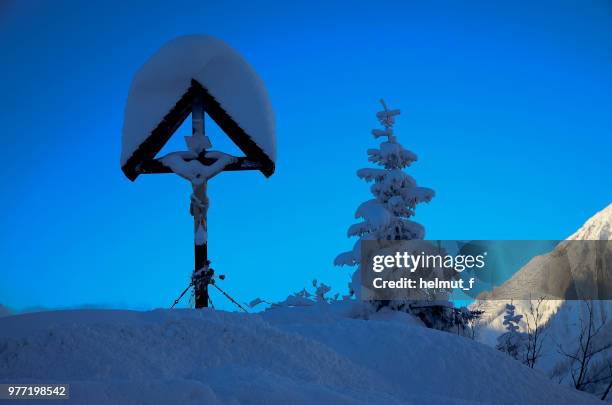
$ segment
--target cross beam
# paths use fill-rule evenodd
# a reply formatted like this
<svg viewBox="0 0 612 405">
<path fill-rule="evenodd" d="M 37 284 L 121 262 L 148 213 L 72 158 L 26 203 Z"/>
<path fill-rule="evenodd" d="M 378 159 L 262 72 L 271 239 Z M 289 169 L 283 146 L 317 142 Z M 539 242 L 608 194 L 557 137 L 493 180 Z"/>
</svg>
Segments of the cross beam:
<svg viewBox="0 0 612 405">
<path fill-rule="evenodd" d="M 164 164 L 163 162 L 158 159 L 153 159 L 141 163 L 135 167 L 135 171 L 138 175 L 143 174 L 154 174 L 173 173 L 172 169 Z M 259 170 L 264 166 L 258 162 L 252 161 L 245 157 L 238 157 L 234 163 L 231 163 L 225 167 L 223 171 L 234 171 Z M 197 160 L 201 163 L 206 166 L 212 165 L 217 159 L 200 156 L 191 158 L 187 157 L 185 159 L 186 161 Z"/>
<path fill-rule="evenodd" d="M 193 110 L 194 103 L 198 98 L 202 102 L 208 115 L 239 148 L 244 154 L 254 161 L 260 162 L 258 168 L 267 178 L 274 173 L 274 163 L 240 126 L 230 116 L 204 86 L 192 79 L 190 88 L 186 92 L 177 102 L 175 106 L 167 113 L 150 135 L 137 149 L 122 167 L 123 171 L 128 178 L 133 181 L 142 173 L 167 173 L 167 171 L 142 171 L 151 166 L 157 167 L 155 163 L 150 163 L 180 126 Z M 250 168 L 237 170 L 255 170 Z"/>
</svg>

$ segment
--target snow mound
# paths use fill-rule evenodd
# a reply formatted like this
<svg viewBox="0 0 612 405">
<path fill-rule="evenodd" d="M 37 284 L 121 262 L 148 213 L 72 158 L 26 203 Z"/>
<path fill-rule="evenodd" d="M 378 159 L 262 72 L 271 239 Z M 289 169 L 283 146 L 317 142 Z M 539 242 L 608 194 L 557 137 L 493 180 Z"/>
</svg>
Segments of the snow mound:
<svg viewBox="0 0 612 405">
<path fill-rule="evenodd" d="M 413 318 L 405 314 L 378 314 L 367 321 L 350 317 L 358 303 L 343 302 L 336 304 L 320 304 L 299 308 L 279 308 L 252 315 L 208 310 L 158 310 L 146 312 L 98 310 L 60 311 L 9 316 L 0 319 L 0 382 L 67 382 L 71 384 L 71 397 L 81 403 L 178 403 L 237 404 L 324 403 L 357 404 L 361 403 L 478 404 L 492 403 L 501 404 L 587 404 L 592 402 L 589 396 L 560 386 L 495 350 L 465 338 L 424 328 Z"/>
<path fill-rule="evenodd" d="M 192 79 L 200 83 L 218 101 L 221 106 L 252 139 L 273 162 L 276 157 L 276 148 L 274 114 L 264 84 L 247 62 L 235 51 L 224 42 L 211 36 L 189 35 L 174 39 L 157 51 L 137 72 L 130 88 L 125 110 L 122 142 L 121 163 L 122 167 L 191 86 Z"/>
</svg>

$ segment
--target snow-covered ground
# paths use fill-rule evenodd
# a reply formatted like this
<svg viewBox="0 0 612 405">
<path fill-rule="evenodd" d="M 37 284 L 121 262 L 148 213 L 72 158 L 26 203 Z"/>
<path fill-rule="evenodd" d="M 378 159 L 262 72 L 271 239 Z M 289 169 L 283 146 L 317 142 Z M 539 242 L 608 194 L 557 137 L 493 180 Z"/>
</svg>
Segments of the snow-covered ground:
<svg viewBox="0 0 612 405">
<path fill-rule="evenodd" d="M 71 397 L 81 403 L 207 403 L 274 404 L 278 403 L 477 404 L 596 404 L 594 397 L 557 384 L 536 370 L 532 370 L 487 346 L 460 336 L 425 328 L 413 316 L 397 313 L 379 313 L 367 320 L 359 319 L 359 302 L 344 301 L 296 308 L 275 308 L 256 315 L 209 310 L 158 310 L 147 312 L 100 310 L 80 310 L 31 313 L 0 318 L 0 382 L 58 382 L 71 384 Z"/>
</svg>

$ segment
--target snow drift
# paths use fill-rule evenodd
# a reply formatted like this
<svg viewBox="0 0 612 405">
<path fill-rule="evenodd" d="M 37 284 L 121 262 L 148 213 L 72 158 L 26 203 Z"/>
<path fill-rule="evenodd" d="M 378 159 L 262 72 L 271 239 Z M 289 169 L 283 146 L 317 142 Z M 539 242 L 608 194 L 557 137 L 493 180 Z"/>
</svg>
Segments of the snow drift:
<svg viewBox="0 0 612 405">
<path fill-rule="evenodd" d="M 493 349 L 463 337 L 424 328 L 411 316 L 400 313 L 380 313 L 368 320 L 351 317 L 357 302 L 342 302 L 298 308 L 276 308 L 260 314 L 243 314 L 209 310 L 157 310 L 149 312 L 98 310 L 80 310 L 25 314 L 0 318 L 0 382 L 70 382 L 71 397 L 81 403 L 238 403 L 243 404 L 318 403 L 357 404 L 361 403 L 470 404 L 587 404 L 596 402 L 591 396 L 561 386 Z"/>
</svg>

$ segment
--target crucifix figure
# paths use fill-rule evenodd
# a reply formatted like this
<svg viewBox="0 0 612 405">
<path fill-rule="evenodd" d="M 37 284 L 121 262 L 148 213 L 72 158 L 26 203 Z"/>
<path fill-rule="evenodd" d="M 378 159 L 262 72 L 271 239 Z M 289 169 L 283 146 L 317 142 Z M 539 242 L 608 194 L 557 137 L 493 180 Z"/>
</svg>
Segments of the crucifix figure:
<svg viewBox="0 0 612 405">
<path fill-rule="evenodd" d="M 190 35 L 170 41 L 153 55 L 139 70 L 132 81 L 125 110 L 122 137 L 121 168 L 127 178 L 133 181 L 142 174 L 175 173 L 191 183 L 190 212 L 194 219 L 194 264 L 192 276 L 196 309 L 209 306 L 208 286 L 212 285 L 223 292 L 215 283 L 207 252 L 207 214 L 209 203 L 207 192 L 208 181 L 223 171 L 259 170 L 267 178 L 275 172 L 276 146 L 274 114 L 262 81 L 244 59 L 224 42 L 210 36 Z M 204 117 L 206 113 L 245 155 L 238 157 L 211 150 L 212 145 L 204 131 Z M 191 113 L 193 135 L 185 137 L 187 150 L 170 153 L 160 158 L 155 157 Z"/>
<path fill-rule="evenodd" d="M 212 282 L 213 272 L 209 265 L 207 242 L 207 213 L 209 206 L 209 200 L 207 194 L 207 184 L 209 180 L 226 169 L 227 165 L 238 163 L 238 158 L 219 151 L 206 151 L 213 146 L 204 131 L 204 114 L 205 110 L 202 97 L 194 96 L 192 103 L 192 135 L 184 137 L 189 151 L 173 152 L 158 159 L 160 163 L 191 183 L 192 189 L 190 208 L 190 212 L 194 219 L 194 269 L 192 275 L 192 283 L 194 287 L 195 303 L 196 308 L 209 307 L 208 286 Z"/>
</svg>

